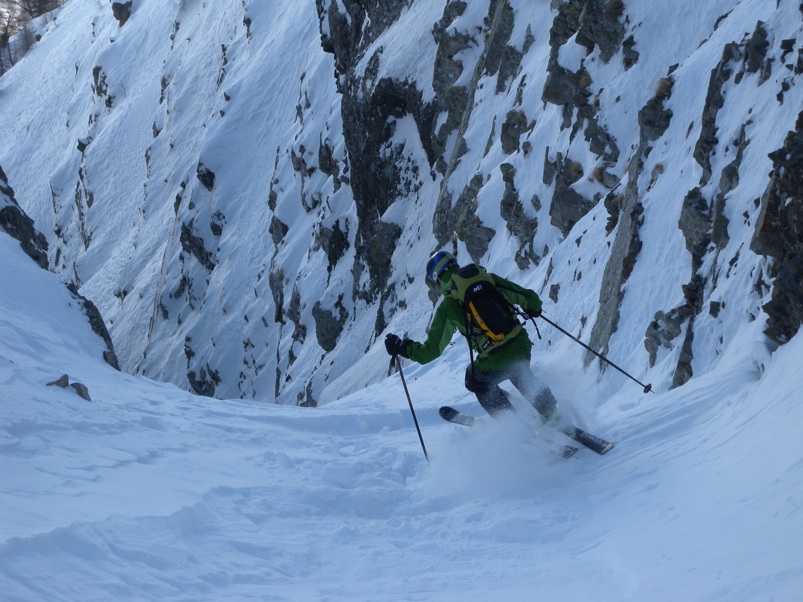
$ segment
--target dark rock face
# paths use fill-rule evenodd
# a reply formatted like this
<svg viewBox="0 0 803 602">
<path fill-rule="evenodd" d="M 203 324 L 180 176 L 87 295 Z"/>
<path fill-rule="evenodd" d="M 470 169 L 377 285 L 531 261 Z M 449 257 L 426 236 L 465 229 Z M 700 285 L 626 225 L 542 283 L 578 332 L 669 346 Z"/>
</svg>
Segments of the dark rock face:
<svg viewBox="0 0 803 602">
<path fill-rule="evenodd" d="M 684 305 L 666 312 L 659 311 L 647 329 L 644 344 L 649 354 L 649 360 L 650 366 L 654 366 L 657 359 L 657 353 L 660 346 L 671 350 L 674 340 L 683 332 L 682 328 L 683 324 L 692 314 L 692 309 L 688 306 Z"/>
<path fill-rule="evenodd" d="M 328 19 L 331 36 L 322 37 L 322 46 L 325 51 L 334 54 L 338 74 L 348 74 L 359 59 L 363 49 L 369 45 L 384 31 L 395 22 L 408 3 L 403 0 L 343 0 L 342 4 L 347 14 L 339 13 L 337 3 L 330 3 L 328 12 L 324 11 L 324 0 L 315 0 L 319 19 Z"/>
<path fill-rule="evenodd" d="M 359 260 L 366 262 L 371 279 L 371 290 L 378 291 L 384 289 L 390 269 L 390 255 L 384 256 L 369 251 L 378 245 L 392 248 L 396 240 L 384 243 L 376 239 L 385 240 L 392 231 L 400 235 L 400 228 L 390 229 L 380 222 L 379 217 L 402 194 L 400 164 L 394 152 L 380 152 L 396 130 L 392 119 L 412 115 L 420 126 L 429 121 L 422 113 L 421 93 L 411 84 L 382 79 L 372 90 L 359 86 L 344 94 L 342 103 L 344 135 L 349 154 L 352 175 L 351 182 L 357 211 L 358 221 L 355 241 Z M 421 135 L 423 141 L 429 136 Z"/>
<path fill-rule="evenodd" d="M 506 0 L 492 0 L 485 23 L 488 28 L 484 42 L 449 26 L 465 12 L 468 3 L 460 1 L 446 3 L 442 17 L 433 28 L 432 34 L 437 45 L 432 84 L 436 97 L 424 104 L 421 92 L 408 82 L 374 78 L 381 58 L 381 49 L 369 58 L 365 76 L 356 77 L 352 70 L 369 45 L 403 10 L 407 2 L 344 2 L 345 15 L 338 12 L 332 2 L 325 14 L 319 1 L 319 17 L 328 21 L 328 33 L 322 41 L 324 49 L 334 54 L 339 88 L 343 94 L 343 127 L 351 168 L 351 182 L 358 213 L 355 241 L 357 260 L 368 268 L 372 290 L 386 290 L 386 275 L 390 273 L 389 258 L 374 252 L 379 248 L 393 248 L 396 241 L 387 239 L 396 232 L 378 222 L 378 217 L 397 199 L 414 190 L 415 182 L 404 178 L 398 157 L 386 150 L 387 142 L 393 134 L 393 119 L 409 115 L 414 118 L 430 166 L 448 182 L 451 171 L 467 149 L 462 134 L 477 82 L 482 75 L 496 76 L 496 90 L 504 90 L 519 69 L 523 51 L 508 45 L 514 26 L 514 11 Z M 478 259 L 485 251 L 494 232 L 483 225 L 476 215 L 476 193 L 483 182 L 466 184 L 462 194 L 454 200 L 443 185 L 433 221 L 433 230 L 440 244 L 446 244 L 454 231 L 465 242 L 473 258 Z M 519 140 L 529 124 L 523 111 L 512 111 L 501 128 L 505 147 L 510 153 L 519 150 Z M 467 85 L 455 85 L 466 69 L 459 57 L 460 53 L 479 44 L 483 51 Z M 450 157 L 445 154 L 447 142 L 457 131 L 457 141 Z M 436 119 L 440 114 L 445 116 L 436 128 Z"/>
<path fill-rule="evenodd" d="M 794 131 L 788 133 L 781 148 L 770 154 L 773 166 L 769 184 L 761 200 L 761 211 L 751 246 L 755 253 L 772 257 L 776 260 L 772 268 L 772 274 L 775 278 L 771 300 L 762 308 L 768 314 L 766 336 L 779 343 L 785 343 L 797 333 L 803 320 L 803 111 L 798 117 Z"/>
<path fill-rule="evenodd" d="M 444 152 L 447 140 L 451 133 L 459 128 L 468 99 L 468 91 L 465 86 L 455 86 L 456 82 L 463 72 L 463 63 L 456 58 L 459 53 L 469 48 L 474 41 L 470 36 L 460 31 L 449 32 L 448 28 L 465 10 L 468 5 L 460 0 L 446 5 L 443 16 L 433 29 L 433 34 L 437 47 L 432 83 L 438 99 L 438 106 L 447 112 L 447 118 L 438 130 L 433 132 L 433 139 L 431 145 L 433 154 L 429 160 L 436 160 L 435 155 L 439 156 Z M 437 165 L 437 170 L 441 173 L 446 172 L 446 162 L 441 157 Z"/>
<path fill-rule="evenodd" d="M 606 174 L 605 168 L 616 164 L 619 158 L 619 150 L 613 137 L 599 125 L 597 103 L 591 102 L 591 78 L 583 65 L 575 72 L 570 71 L 558 63 L 559 49 L 574 36 L 578 44 L 585 47 L 589 53 L 598 48 L 600 57 L 605 62 L 609 62 L 622 46 L 625 32 L 621 19 L 624 12 L 624 4 L 618 0 L 603 2 L 599 0 L 569 0 L 560 4 L 550 31 L 550 57 L 547 77 L 542 94 L 542 101 L 563 107 L 563 128 L 572 128 L 572 137 L 582 129 L 591 151 L 604 159 L 600 173 Z M 599 199 L 586 199 L 570 186 L 579 179 L 559 158 L 548 175 L 545 168 L 545 180 L 552 180 L 552 172 L 558 178 L 550 209 L 551 222 L 566 236 L 576 222 L 595 206 Z M 637 59 L 638 53 L 630 52 L 631 65 Z M 650 135 L 646 124 L 641 124 L 643 135 Z M 604 184 L 614 186 L 608 176 Z"/>
<path fill-rule="evenodd" d="M 73 284 L 68 284 L 67 287 L 81 304 L 84 312 L 88 319 L 93 332 L 102 338 L 108 349 L 102 353 L 104 360 L 115 369 L 119 370 L 119 363 L 114 350 L 112 341 L 101 314 L 93 302 L 81 295 Z"/>
<path fill-rule="evenodd" d="M 509 81 L 519 69 L 523 53 L 508 45 L 514 26 L 514 12 L 506 0 L 492 0 L 489 10 L 489 15 L 495 15 L 496 24 L 494 28 L 495 34 L 489 38 L 483 65 L 484 73 L 497 76 L 496 92 L 501 93 L 506 89 Z"/>
<path fill-rule="evenodd" d="M 271 222 L 269 226 L 269 232 L 275 245 L 278 245 L 284 238 L 289 230 L 289 226 L 280 220 L 275 215 L 271 217 Z"/>
<path fill-rule="evenodd" d="M 22 248 L 41 268 L 47 270 L 49 266 L 47 252 L 48 246 L 44 235 L 35 229 L 33 220 L 20 208 L 14 196 L 14 192 L 8 183 L 7 177 L 0 166 L 0 229 L 19 241 Z M 119 370 L 119 364 L 114 349 L 112 341 L 102 317 L 96 306 L 88 299 L 81 295 L 75 285 L 70 284 L 66 286 L 81 306 L 93 331 L 102 338 L 107 348 L 103 353 L 104 360 L 113 367 Z"/>
<path fill-rule="evenodd" d="M 542 96 L 543 101 L 559 105 L 572 105 L 579 108 L 587 105 L 588 94 L 586 90 L 590 81 L 586 72 L 582 68 L 576 73 L 569 72 L 558 64 L 558 54 L 561 46 L 565 44 L 575 35 L 578 44 L 585 47 L 589 53 L 598 47 L 601 59 L 608 63 L 623 45 L 625 29 L 620 20 L 624 11 L 624 6 L 621 0 L 606 2 L 599 0 L 569 0 L 560 5 L 550 31 L 550 41 L 551 53 L 548 69 L 549 75 Z M 630 53 L 630 60 L 635 61 L 637 54 Z"/>
<path fill-rule="evenodd" d="M 14 191 L 8 183 L 6 175 L 0 166 L 0 228 L 20 242 L 23 251 L 27 254 L 43 269 L 49 269 L 47 252 L 48 246 L 45 236 L 35 229 L 33 221 L 19 206 L 14 197 Z"/>
<path fill-rule="evenodd" d="M 472 38 L 464 34 L 446 34 L 445 29 L 454 18 L 463 12 L 465 5 L 453 12 L 446 8 L 444 16 L 435 32 L 435 39 L 438 46 L 438 63 L 442 64 L 440 70 L 437 65 L 433 82 L 437 95 L 433 103 L 435 114 L 447 113 L 446 121 L 437 130 L 433 148 L 443 153 L 435 161 L 434 170 L 444 176 L 433 219 L 433 231 L 440 247 L 446 245 L 454 233 L 465 243 L 473 260 L 477 261 L 486 250 L 494 231 L 484 225 L 476 213 L 478 206 L 478 193 L 483 184 L 482 178 L 473 178 L 469 184 L 459 183 L 453 188 L 464 188 L 456 202 L 450 191 L 450 179 L 461 158 L 470 150 L 464 137 L 475 102 L 475 96 L 482 76 L 496 76 L 496 91 L 506 89 L 509 81 L 519 70 L 522 52 L 508 45 L 512 31 L 514 14 L 507 0 L 492 0 L 490 4 L 481 37 Z M 511 111 L 503 126 L 504 147 L 511 152 L 517 152 L 520 137 L 528 126 L 528 121 L 523 111 Z M 459 51 L 472 47 L 482 48 L 481 54 L 464 86 L 454 85 L 464 69 L 462 62 L 456 57 Z M 447 138 L 456 133 L 456 140 L 450 153 L 444 153 Z M 445 81 L 437 75 L 446 72 L 452 73 L 453 79 Z M 525 49 L 533 42 L 530 31 L 525 37 Z"/>
<path fill-rule="evenodd" d="M 379 217 L 400 194 L 403 185 L 400 165 L 395 152 L 382 152 L 395 130 L 394 118 L 412 115 L 418 125 L 425 147 L 430 139 L 433 119 L 430 109 L 422 103 L 421 92 L 408 82 L 399 82 L 386 78 L 374 83 L 381 56 L 381 48 L 370 60 L 364 77 L 356 77 L 354 68 L 369 45 L 399 16 L 406 5 L 403 0 L 377 0 L 365 2 L 346 0 L 342 4 L 345 14 L 338 11 L 338 3 L 331 3 L 326 11 L 322 0 L 316 0 L 319 19 L 327 22 L 329 35 L 322 35 L 322 48 L 334 55 L 338 90 L 342 93 L 343 132 L 349 158 L 352 189 L 358 218 L 355 235 L 356 258 L 355 275 L 355 290 L 359 275 L 367 267 L 371 283 L 367 291 L 356 291 L 359 296 L 373 298 L 385 290 L 390 270 L 391 252 L 402 231 L 397 226 L 380 222 Z M 330 261 L 340 254 L 337 242 L 328 252 Z M 426 152 L 433 157 L 430 147 Z"/>
<path fill-rule="evenodd" d="M 718 253 L 726 247 L 730 239 L 725 208 L 729 194 L 738 187 L 744 151 L 749 142 L 745 131 L 751 122 L 744 123 L 732 143 L 736 150 L 736 157 L 720 171 L 717 192 L 712 199 L 704 197 L 702 190 L 713 178 L 711 157 L 719 142 L 717 135 L 717 115 L 725 107 L 724 86 L 731 80 L 738 86 L 745 73 L 760 73 L 759 86 L 766 81 L 771 71 L 772 60 L 767 58 L 768 36 L 763 23 L 758 22 L 752 35 L 741 43 L 725 44 L 719 63 L 711 72 L 701 119 L 701 130 L 692 155 L 702 169 L 699 187 L 693 189 L 685 196 L 678 225 L 683 233 L 692 262 L 691 279 L 683 286 L 684 304 L 666 312 L 659 311 L 645 334 L 645 345 L 654 364 L 659 346 L 667 347 L 685 326 L 685 333 L 672 383 L 673 388 L 682 385 L 692 377 L 693 344 L 696 318 L 703 312 L 706 292 L 715 288 L 721 271 L 716 268 Z M 803 294 L 801 290 L 800 196 L 801 166 L 800 117 L 795 131 L 789 133 L 783 147 L 771 155 L 774 168 L 769 186 L 762 198 L 762 208 L 751 247 L 754 252 L 776 258 L 770 274 L 775 278 L 772 300 L 763 307 L 768 316 L 766 335 L 777 342 L 783 343 L 796 333 L 803 318 Z M 724 305 L 713 301 L 708 305 L 711 315 L 717 315 Z M 708 255 L 713 257 L 712 268 L 702 269 Z M 730 262 L 731 266 L 738 261 L 738 254 Z M 650 123 L 660 123 L 660 119 L 650 119 Z M 644 130 L 641 113 L 642 139 Z"/>
<path fill-rule="evenodd" d="M 478 202 L 477 196 L 483 183 L 482 175 L 475 175 L 463 191 L 452 210 L 448 211 L 446 221 L 448 225 L 446 230 L 457 233 L 459 239 L 464 241 L 473 262 L 478 263 L 487 250 L 491 240 L 495 233 L 494 229 L 485 226 L 476 214 L 476 210 Z"/>
<path fill-rule="evenodd" d="M 405 175 L 403 160 L 387 144 L 394 132 L 394 120 L 412 115 L 431 168 L 448 182 L 451 171 L 467 149 L 462 135 L 477 82 L 482 75 L 496 76 L 497 91 L 504 90 L 520 68 L 523 51 L 509 45 L 514 26 L 514 12 L 507 0 L 493 0 L 489 5 L 484 42 L 451 25 L 465 12 L 468 4 L 462 1 L 448 2 L 432 33 L 437 46 L 432 83 L 436 98 L 426 104 L 414 83 L 376 77 L 382 57 L 382 49 L 372 50 L 373 56 L 365 56 L 369 46 L 402 12 L 409 3 L 402 0 L 347 1 L 326 4 L 318 0 L 318 17 L 327 24 L 322 40 L 323 49 L 334 54 L 338 87 L 342 94 L 343 126 L 357 215 L 355 237 L 355 279 L 366 267 L 370 276 L 370 291 L 357 291 L 358 295 L 369 298 L 388 289 L 391 254 L 402 232 L 395 226 L 382 223 L 379 218 L 393 202 L 416 190 L 416 180 L 424 174 Z M 452 198 L 443 184 L 433 220 L 433 231 L 440 244 L 445 244 L 455 232 L 465 243 L 472 257 L 477 261 L 485 252 L 495 231 L 484 226 L 476 215 L 477 193 L 484 182 L 480 180 L 461 185 L 463 191 L 457 199 Z M 520 138 L 529 125 L 524 111 L 511 111 L 501 128 L 501 137 L 506 153 L 520 150 Z M 483 51 L 468 84 L 455 85 L 465 75 L 460 53 L 479 44 Z M 321 229 L 321 243 L 326 245 L 330 262 L 342 252 L 336 237 Z M 450 157 L 445 154 L 447 142 L 456 132 L 458 138 Z M 365 74 L 354 72 L 357 62 L 367 59 Z M 513 198 L 508 194 L 508 206 Z M 436 124 L 437 118 L 446 115 Z"/>
<path fill-rule="evenodd" d="M 581 74 L 573 73 L 557 64 L 551 68 L 542 93 L 542 101 L 557 105 L 582 104 L 586 102 L 584 96 L 580 93 L 581 87 Z"/>
<path fill-rule="evenodd" d="M 767 52 L 769 46 L 768 35 L 763 22 L 758 21 L 753 34 L 745 43 L 745 53 L 746 71 L 749 73 L 755 73 L 764 68 Z"/>
<path fill-rule="evenodd" d="M 711 239 L 710 233 L 711 225 L 708 202 L 703 196 L 699 188 L 694 188 L 684 199 L 678 226 L 683 233 L 687 249 L 692 257 L 692 271 L 696 273 L 702 262 L 702 258 Z"/>
<path fill-rule="evenodd" d="M 580 15 L 577 36 L 577 43 L 584 46 L 591 52 L 595 47 L 599 48 L 600 57 L 605 63 L 609 62 L 621 47 L 625 33 L 625 29 L 620 19 L 624 12 L 624 4 L 622 0 L 605 1 L 601 0 L 586 0 L 584 9 Z"/>
<path fill-rule="evenodd" d="M 740 178 L 739 173 L 748 141 L 746 135 L 745 127 L 743 123 L 738 138 L 733 141 L 737 148 L 737 154 L 733 161 L 722 170 L 719 183 L 719 192 L 715 197 L 712 209 L 712 229 L 711 238 L 717 249 L 721 250 L 727 245 L 730 239 L 728 231 L 729 221 L 725 214 L 726 198 L 729 193 L 738 187 Z"/>
<path fill-rule="evenodd" d="M 572 227 L 597 204 L 587 199 L 570 187 L 584 176 L 582 167 L 579 163 L 571 161 L 568 157 L 564 158 L 558 152 L 557 170 L 555 175 L 556 179 L 556 186 L 550 209 L 551 224 L 560 229 L 563 236 L 567 236 Z"/>
<path fill-rule="evenodd" d="M 208 168 L 202 163 L 200 161 L 197 167 L 196 174 L 198 179 L 201 183 L 208 191 L 212 191 L 214 187 L 215 181 L 215 173 Z"/>
<path fill-rule="evenodd" d="M 115 19 L 118 21 L 120 27 L 124 26 L 131 15 L 133 1 L 130 0 L 126 2 L 112 2 L 112 8 Z"/>
<path fill-rule="evenodd" d="M 722 89 L 726 82 L 734 75 L 734 71 L 738 69 L 733 81 L 738 84 L 745 73 L 762 72 L 760 83 L 766 80 L 771 70 L 771 62 L 766 56 L 768 46 L 767 35 L 763 22 L 759 21 L 753 34 L 741 44 L 731 43 L 725 45 L 720 61 L 711 72 L 702 119 L 701 132 L 694 151 L 694 157 L 704 170 L 699 184 L 705 185 L 711 177 L 710 154 L 718 141 L 716 123 L 717 114 L 723 108 L 725 100 L 722 94 Z"/>
<path fill-rule="evenodd" d="M 723 86 L 730 78 L 732 74 L 732 62 L 740 59 L 742 55 L 739 45 L 735 43 L 725 45 L 720 62 L 711 72 L 702 120 L 702 126 L 700 135 L 694 150 L 694 157 L 703 169 L 703 175 L 700 184 L 705 185 L 711 177 L 710 155 L 718 140 L 716 134 L 716 118 L 719 111 L 724 105 L 724 98 L 721 91 Z"/>
<path fill-rule="evenodd" d="M 192 220 L 189 224 L 182 224 L 180 238 L 180 242 L 184 251 L 192 255 L 210 272 L 215 269 L 216 265 L 214 254 L 206 249 L 202 238 L 194 233 L 194 225 Z"/>
<path fill-rule="evenodd" d="M 188 371 L 187 375 L 192 391 L 198 395 L 213 397 L 217 387 L 222 381 L 219 373 L 208 366 L 199 369 L 197 375 L 195 371 Z"/>
<path fill-rule="evenodd" d="M 638 121 L 640 129 L 640 142 L 643 147 L 648 143 L 659 139 L 669 127 L 672 116 L 672 111 L 664 107 L 665 101 L 670 98 L 673 81 L 669 78 L 663 78 L 659 83 L 656 93 L 639 112 L 638 117 Z"/>
<path fill-rule="evenodd" d="M 528 125 L 526 116 L 523 111 L 510 111 L 507 116 L 505 121 L 502 126 L 500 139 L 503 151 L 508 154 L 519 151 L 519 140 L 521 136 L 526 130 Z"/>
<path fill-rule="evenodd" d="M 639 58 L 640 54 L 635 48 L 635 40 L 632 35 L 625 39 L 622 44 L 623 56 L 623 62 L 625 70 L 629 69 L 637 63 Z"/>
<path fill-rule="evenodd" d="M 339 218 L 331 228 L 322 226 L 318 235 L 320 243 L 327 255 L 328 263 L 327 269 L 330 273 L 334 267 L 350 246 L 348 234 L 348 226 L 345 231 L 341 229 Z"/>
<path fill-rule="evenodd" d="M 325 309 L 320 302 L 316 302 L 313 307 L 312 312 L 316 325 L 316 337 L 320 346 L 326 351 L 329 352 L 335 349 L 338 339 L 344 328 L 348 314 L 342 303 L 343 298 L 341 294 L 332 310 Z"/>
<path fill-rule="evenodd" d="M 538 220 L 527 215 L 515 186 L 516 169 L 511 165 L 506 163 L 500 166 L 505 184 L 505 190 L 500 205 L 500 215 L 507 223 L 507 229 L 519 239 L 520 247 L 515 258 L 517 264 L 521 269 L 525 269 L 531 261 L 537 265 L 540 261 L 540 257 L 535 252 L 533 248 L 533 241 L 538 225 Z"/>
<path fill-rule="evenodd" d="M 281 271 L 271 271 L 269 275 L 269 286 L 274 303 L 274 322 L 277 323 L 284 324 L 285 322 L 282 309 L 284 305 L 284 273 Z"/>
</svg>

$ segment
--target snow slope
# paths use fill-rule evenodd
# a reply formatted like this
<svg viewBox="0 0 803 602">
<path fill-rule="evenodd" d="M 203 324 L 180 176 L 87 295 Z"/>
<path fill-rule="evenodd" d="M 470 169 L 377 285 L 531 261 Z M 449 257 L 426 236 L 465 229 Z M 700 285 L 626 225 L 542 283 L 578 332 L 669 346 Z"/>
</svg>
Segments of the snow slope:
<svg viewBox="0 0 803 602">
<path fill-rule="evenodd" d="M 197 397 L 172 386 L 117 372 L 97 358 L 102 347 L 56 277 L 38 268 L 7 235 L 0 236 L 0 281 L 17 283 L 0 297 L 0 590 L 8 602 L 50 600 L 478 600 L 756 601 L 795 602 L 803 589 L 803 563 L 799 543 L 803 527 L 803 451 L 799 441 L 802 337 L 771 353 L 758 327 L 746 332 L 711 372 L 674 391 L 643 395 L 634 384 L 595 404 L 595 384 L 572 368 L 570 350 L 556 355 L 551 378 L 557 391 L 575 388 L 577 403 L 561 405 L 582 424 L 618 442 L 616 449 L 603 458 L 585 450 L 566 462 L 516 418 L 483 425 L 471 432 L 439 420 L 436 409 L 444 402 L 474 413 L 481 411 L 457 380 L 464 361 L 462 345 L 451 346 L 441 362 L 404 368 L 431 461 L 424 460 L 398 375 L 317 409 Z M 91 403 L 71 390 L 45 386 L 64 372 L 89 387 Z"/>
</svg>

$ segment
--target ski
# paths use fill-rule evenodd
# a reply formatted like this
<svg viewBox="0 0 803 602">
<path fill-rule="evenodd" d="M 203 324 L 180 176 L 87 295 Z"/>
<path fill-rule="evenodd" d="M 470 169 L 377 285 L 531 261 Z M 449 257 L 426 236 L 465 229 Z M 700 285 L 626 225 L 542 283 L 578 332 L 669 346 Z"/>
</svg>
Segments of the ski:
<svg viewBox="0 0 803 602">
<path fill-rule="evenodd" d="M 560 456 L 567 459 L 575 455 L 579 450 L 579 448 L 575 446 L 565 444 L 561 446 Z"/>
<path fill-rule="evenodd" d="M 569 426 L 562 429 L 562 432 L 575 441 L 600 455 L 604 455 L 614 448 L 614 444 L 574 426 Z"/>
<path fill-rule="evenodd" d="M 439 415 L 445 420 L 452 423 L 461 425 L 471 427 L 479 420 L 477 417 L 461 412 L 449 406 L 442 406 L 439 410 Z M 571 445 L 562 445 L 560 455 L 564 458 L 570 458 L 579 451 L 579 448 Z"/>
<path fill-rule="evenodd" d="M 445 420 L 457 424 L 463 425 L 471 428 L 478 419 L 471 415 L 459 411 L 449 406 L 442 406 L 439 410 L 440 416 Z"/>
</svg>

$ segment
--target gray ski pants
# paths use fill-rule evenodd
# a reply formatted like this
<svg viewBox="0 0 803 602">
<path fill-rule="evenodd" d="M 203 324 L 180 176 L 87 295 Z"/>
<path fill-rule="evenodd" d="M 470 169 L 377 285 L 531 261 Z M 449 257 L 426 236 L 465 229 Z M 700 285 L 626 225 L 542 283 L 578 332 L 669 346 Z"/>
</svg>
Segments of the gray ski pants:
<svg viewBox="0 0 803 602">
<path fill-rule="evenodd" d="M 510 402 L 505 393 L 498 385 L 508 379 L 514 386 L 534 407 L 545 419 L 550 418 L 555 409 L 557 402 L 550 389 L 533 374 L 528 359 L 522 359 L 502 370 L 490 372 L 481 372 L 472 365 L 468 365 L 465 375 L 465 383 L 466 389 L 474 393 L 483 409 L 493 417 L 505 411 L 514 411 L 514 407 Z"/>
</svg>

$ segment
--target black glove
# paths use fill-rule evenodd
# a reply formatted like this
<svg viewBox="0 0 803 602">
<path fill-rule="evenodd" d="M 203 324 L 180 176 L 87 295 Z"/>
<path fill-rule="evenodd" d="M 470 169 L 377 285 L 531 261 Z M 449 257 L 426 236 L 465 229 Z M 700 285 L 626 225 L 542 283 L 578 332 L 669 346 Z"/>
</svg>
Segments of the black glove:
<svg viewBox="0 0 803 602">
<path fill-rule="evenodd" d="M 528 319 L 538 318 L 541 317 L 541 304 L 539 303 L 536 309 L 524 309 L 524 313 Z"/>
<path fill-rule="evenodd" d="M 385 344 L 388 354 L 392 356 L 399 355 L 406 358 L 408 357 L 405 351 L 408 341 L 407 339 L 403 340 L 398 336 L 394 334 L 388 334 L 385 339 Z"/>
</svg>

